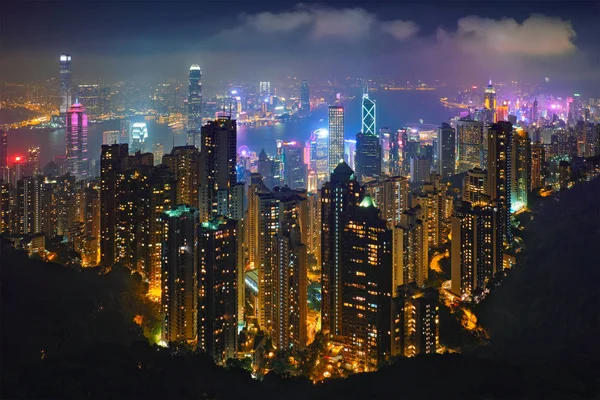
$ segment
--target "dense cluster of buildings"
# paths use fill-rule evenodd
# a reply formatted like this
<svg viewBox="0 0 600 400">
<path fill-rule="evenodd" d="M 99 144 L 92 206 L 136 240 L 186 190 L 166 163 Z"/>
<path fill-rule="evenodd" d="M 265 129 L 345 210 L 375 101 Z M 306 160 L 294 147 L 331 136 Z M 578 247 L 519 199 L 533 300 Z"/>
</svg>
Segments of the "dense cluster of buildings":
<svg viewBox="0 0 600 400">
<path fill-rule="evenodd" d="M 32 149 L 23 163 L 8 169 L 6 131 L 0 134 L 0 231 L 20 245 L 26 242 L 29 250 L 44 255 L 45 242 L 61 236 L 80 255 L 79 264 L 109 269 L 120 264 L 140 274 L 148 283 L 150 296 L 161 304 L 163 342 L 183 342 L 207 352 L 220 364 L 243 353 L 238 332 L 248 325 L 270 337 L 274 349 L 289 351 L 293 358 L 309 344 L 307 287 L 309 269 L 320 271 L 321 300 L 320 327 L 332 344 L 339 347 L 346 365 L 355 371 L 373 371 L 393 357 L 435 353 L 439 350 L 439 299 L 429 280 L 430 255 L 451 240 L 451 292 L 464 300 L 476 298 L 505 268 L 505 255 L 512 247 L 511 214 L 527 207 L 528 195 L 553 181 L 548 160 L 556 160 L 556 187 L 568 187 L 581 145 L 584 155 L 599 155 L 598 126 L 579 119 L 571 127 L 554 124 L 550 141 L 532 139 L 532 135 L 546 135 L 545 125 L 511 123 L 510 104 L 497 105 L 493 85 L 487 86 L 481 116 L 466 115 L 441 125 L 432 144 L 422 144 L 418 133 L 413 129 L 376 128 L 376 103 L 366 91 L 362 98 L 362 127 L 351 147 L 345 138 L 343 105 L 329 105 L 328 129 L 317 129 L 306 143 L 278 141 L 274 157 L 263 151 L 253 159 L 237 148 L 237 122 L 229 113 L 204 122 L 200 66 L 193 64 L 189 71 L 188 143 L 165 154 L 162 147 L 145 152 L 146 125 L 123 123 L 120 131 L 106 131 L 102 148 L 99 177 L 88 176 L 86 109 L 70 95 L 70 56 L 61 56 L 61 108 L 66 122 L 67 148 L 62 170 L 40 169 L 37 149 Z M 302 82 L 299 110 L 310 111 L 309 84 Z M 461 193 L 451 191 L 448 181 L 463 173 Z M 270 92 L 269 82 L 262 82 L 259 91 Z"/>
</svg>

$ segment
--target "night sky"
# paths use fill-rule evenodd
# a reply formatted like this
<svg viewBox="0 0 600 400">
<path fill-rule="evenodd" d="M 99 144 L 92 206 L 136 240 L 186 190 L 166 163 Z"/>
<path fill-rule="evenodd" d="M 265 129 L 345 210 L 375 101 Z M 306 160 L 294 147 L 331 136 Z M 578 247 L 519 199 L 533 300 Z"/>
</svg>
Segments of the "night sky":
<svg viewBox="0 0 600 400">
<path fill-rule="evenodd" d="M 56 75 L 59 52 L 72 53 L 74 77 L 84 80 L 101 79 L 108 83 L 123 79 L 184 79 L 190 64 L 200 63 L 206 79 L 242 78 L 269 79 L 290 75 L 314 76 L 343 75 L 376 76 L 391 75 L 468 84 L 484 81 L 491 77 L 498 80 L 521 79 L 540 83 L 548 76 L 551 83 L 576 89 L 600 87 L 600 49 L 599 36 L 600 2 L 562 2 L 468 1 L 425 2 L 367 1 L 359 2 L 339 1 L 298 3 L 289 1 L 70 1 L 17 1 L 3 0 L 0 4 L 0 73 L 2 80 L 23 81 L 48 78 Z"/>
</svg>

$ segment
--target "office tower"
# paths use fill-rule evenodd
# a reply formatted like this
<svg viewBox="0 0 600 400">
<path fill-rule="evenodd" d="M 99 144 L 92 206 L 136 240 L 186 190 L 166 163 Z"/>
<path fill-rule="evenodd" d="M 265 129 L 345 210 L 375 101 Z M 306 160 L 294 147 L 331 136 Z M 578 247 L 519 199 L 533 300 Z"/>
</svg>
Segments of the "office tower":
<svg viewBox="0 0 600 400">
<path fill-rule="evenodd" d="M 307 189 L 307 171 L 306 164 L 304 160 L 304 146 L 299 142 L 292 141 L 294 142 L 283 142 L 283 164 L 284 168 L 283 177 L 283 183 L 293 189 Z"/>
<path fill-rule="evenodd" d="M 202 125 L 202 94 L 201 71 L 199 65 L 193 64 L 190 68 L 189 72 L 188 93 L 188 131 L 191 131 L 194 139 L 191 143 L 188 138 L 188 145 L 199 147 L 199 140 L 197 144 L 195 137 L 200 130 Z"/>
<path fill-rule="evenodd" d="M 484 109 L 485 107 L 484 114 L 485 114 L 484 119 L 486 124 L 494 123 L 497 122 L 496 117 L 496 110 L 497 106 L 496 99 L 496 94 L 495 89 L 492 84 L 492 81 L 490 80 L 485 90 L 484 95 Z"/>
<path fill-rule="evenodd" d="M 84 109 L 81 104 L 75 103 L 67 110 L 66 129 L 66 159 L 68 172 L 77 176 L 86 176 L 88 172 L 87 138 L 88 128 L 88 120 Z"/>
<path fill-rule="evenodd" d="M 148 262 L 145 270 L 149 285 L 149 293 L 153 298 L 158 299 L 161 297 L 161 267 L 164 227 L 161 221 L 161 216 L 163 212 L 174 208 L 176 200 L 176 195 L 175 191 L 177 184 L 167 166 L 161 165 L 154 168 L 151 175 L 148 180 L 148 227 Z"/>
<path fill-rule="evenodd" d="M 544 172 L 545 158 L 545 153 L 544 146 L 540 142 L 536 142 L 531 145 L 530 183 L 530 187 L 529 189 L 531 192 L 544 186 L 545 184 L 545 176 Z"/>
<path fill-rule="evenodd" d="M 327 129 L 321 128 L 314 131 L 310 139 L 310 169 L 315 171 L 317 179 L 317 187 L 320 187 L 324 181 L 329 177 L 329 169 L 328 165 L 329 161 L 329 150 L 328 146 L 329 138 L 329 133 Z"/>
<path fill-rule="evenodd" d="M 308 83 L 306 80 L 303 80 L 301 84 L 300 95 L 300 108 L 305 115 L 309 112 L 310 112 L 310 93 Z"/>
<path fill-rule="evenodd" d="M 120 177 L 122 172 L 127 169 L 128 159 L 128 144 L 114 144 L 112 145 L 103 145 L 101 153 L 101 188 L 100 192 L 101 198 L 101 238 L 100 242 L 101 254 L 101 265 L 107 267 L 111 267 L 115 264 L 116 252 L 115 238 L 117 226 L 117 206 L 118 202 Z"/>
<path fill-rule="evenodd" d="M 36 234 L 42 232 L 42 194 L 44 181 L 42 177 L 36 176 L 25 176 L 17 182 L 17 205 L 16 209 L 17 213 L 17 233 L 22 234 Z"/>
<path fill-rule="evenodd" d="M 487 202 L 487 171 L 477 168 L 475 168 L 468 171 L 466 176 L 463 178 L 462 195 L 462 200 L 470 203 L 474 205 L 482 205 Z"/>
<path fill-rule="evenodd" d="M 455 156 L 455 130 L 448 123 L 443 123 L 439 129 L 438 127 L 437 154 L 437 160 L 438 164 L 437 171 L 444 178 L 448 178 L 455 174 L 455 165 L 456 161 Z"/>
<path fill-rule="evenodd" d="M 414 205 L 420 205 L 421 209 L 421 217 L 427 226 L 428 238 L 428 245 L 432 248 L 437 248 L 443 244 L 443 233 L 445 229 L 444 218 L 444 206 L 445 194 L 442 186 L 435 183 L 428 182 L 424 184 L 419 192 L 413 194 L 413 199 Z"/>
<path fill-rule="evenodd" d="M 498 273 L 502 271 L 503 256 L 502 233 L 498 225 L 502 210 L 497 208 L 495 201 L 488 205 L 474 206 L 470 203 L 464 201 L 461 206 L 456 209 L 451 224 L 452 241 L 451 246 L 451 291 L 455 294 L 465 298 L 475 295 L 479 291 L 485 289 L 485 285 Z"/>
<path fill-rule="evenodd" d="M 392 133 L 389 127 L 382 127 L 379 131 L 379 139 L 381 144 L 382 150 L 381 161 L 382 159 L 382 170 L 383 174 L 389 175 L 390 165 L 390 146 L 391 146 L 390 142 Z"/>
<path fill-rule="evenodd" d="M 269 96 L 271 92 L 270 82 L 265 82 L 261 81 L 259 84 L 259 92 L 261 96 Z"/>
<path fill-rule="evenodd" d="M 9 182 L 0 182 L 0 233 L 6 232 L 10 232 L 12 229 L 12 219 L 11 196 L 11 192 Z"/>
<path fill-rule="evenodd" d="M 236 170 L 237 158 L 236 136 L 237 128 L 236 121 L 226 117 L 222 117 L 202 127 L 202 140 L 200 156 L 199 205 L 200 218 L 202 222 L 206 221 L 216 216 L 228 216 L 230 204 L 230 189 L 237 184 L 237 174 Z"/>
<path fill-rule="evenodd" d="M 508 121 L 509 116 L 508 111 L 509 113 L 509 101 L 507 100 L 503 100 L 501 104 L 496 109 L 496 121 Z"/>
<path fill-rule="evenodd" d="M 321 246 L 322 260 L 322 330 L 332 335 L 340 335 L 342 322 L 342 271 L 344 263 L 343 233 L 347 223 L 360 203 L 364 191 L 354 177 L 354 171 L 344 162 L 340 162 L 330 176 L 330 181 L 325 183 L 321 190 L 321 200 L 322 242 Z"/>
<path fill-rule="evenodd" d="M 498 222 L 498 229 L 502 232 L 501 243 L 510 244 L 512 240 L 510 221 L 511 204 L 512 172 L 512 144 L 513 138 L 512 125 L 508 122 L 498 122 L 500 123 L 490 125 L 487 130 L 488 137 L 487 178 L 487 193 L 492 201 L 495 200 L 499 209 Z"/>
<path fill-rule="evenodd" d="M 410 174 L 411 163 L 411 159 L 419 157 L 420 149 L 420 142 L 417 138 L 409 136 L 406 129 L 402 134 L 403 137 L 402 140 L 403 145 L 402 150 L 402 174 L 406 175 Z"/>
<path fill-rule="evenodd" d="M 314 258 L 315 265 L 321 266 L 321 212 L 320 191 L 315 191 L 313 192 L 308 192 L 307 197 L 308 220 L 307 231 L 307 239 L 306 243 L 308 256 Z"/>
<path fill-rule="evenodd" d="M 418 183 L 422 182 L 429 181 L 431 173 L 430 169 L 431 161 L 425 157 L 418 156 L 411 158 L 410 163 L 410 179 L 411 183 Z"/>
<path fill-rule="evenodd" d="M 514 212 L 527 207 L 527 198 L 530 185 L 531 153 L 531 142 L 528 134 L 522 127 L 515 127 L 513 134 L 511 161 L 511 211 Z"/>
<path fill-rule="evenodd" d="M 272 188 L 279 185 L 278 175 L 275 179 L 276 172 L 279 173 L 279 165 L 275 163 L 275 161 L 267 155 L 263 148 L 259 154 L 257 169 L 259 174 L 263 177 L 265 186 Z"/>
<path fill-rule="evenodd" d="M 37 146 L 33 146 L 28 148 L 25 162 L 22 167 L 22 176 L 35 176 L 40 174 L 41 172 L 39 156 L 40 156 L 40 148 Z"/>
<path fill-rule="evenodd" d="M 361 129 L 361 133 L 373 135 L 377 136 L 376 125 L 376 106 L 374 101 L 369 98 L 368 92 L 363 94 L 362 101 L 362 116 L 361 120 L 362 122 Z"/>
<path fill-rule="evenodd" d="M 424 286 L 428 276 L 429 261 L 428 256 L 428 233 L 427 224 L 419 217 L 422 211 L 420 207 L 405 210 L 402 214 L 400 223 L 394 227 L 393 234 L 393 257 L 392 261 L 393 269 L 393 287 L 395 288 L 401 285 L 413 283 L 420 287 Z"/>
<path fill-rule="evenodd" d="M 389 158 L 389 162 L 387 174 L 394 176 L 401 173 L 401 161 L 400 138 L 400 130 L 396 131 L 397 132 L 390 131 L 390 139 Z"/>
<path fill-rule="evenodd" d="M 382 165 L 381 160 L 382 151 L 378 136 L 376 134 L 366 133 L 358 133 L 356 136 L 356 141 L 355 168 L 357 178 L 361 181 L 365 180 L 369 178 L 374 178 L 381 175 L 381 169 Z"/>
<path fill-rule="evenodd" d="M 237 290 L 238 226 L 236 220 L 221 218 L 200 223 L 198 239 L 198 288 L 199 292 L 198 303 L 198 342 L 199 348 L 207 352 L 219 365 L 224 365 L 227 359 L 237 357 Z"/>
<path fill-rule="evenodd" d="M 329 106 L 328 114 L 329 136 L 328 148 L 329 150 L 329 162 L 328 171 L 333 171 L 344 157 L 344 108 L 341 106 Z"/>
<path fill-rule="evenodd" d="M 364 186 L 365 192 L 369 195 L 380 210 L 380 218 L 386 221 L 388 229 L 392 229 L 400 222 L 402 213 L 408 208 L 409 183 L 408 178 L 401 176 L 392 176 L 379 179 L 375 181 L 367 182 Z"/>
<path fill-rule="evenodd" d="M 530 119 L 530 123 L 537 123 L 538 113 L 538 103 L 537 98 L 535 98 L 532 104 L 532 107 Z"/>
<path fill-rule="evenodd" d="M 162 289 L 161 300 L 162 312 L 164 316 L 162 333 L 162 337 L 165 342 L 183 342 L 191 344 L 196 344 L 198 337 L 198 252 L 198 226 L 199 222 L 197 210 L 188 206 L 178 206 L 177 208 L 163 212 L 161 218 L 164 225 L 164 235 L 162 251 Z"/>
<path fill-rule="evenodd" d="M 456 172 L 461 173 L 469 170 L 469 169 L 485 167 L 481 165 L 481 152 L 483 133 L 483 123 L 480 121 L 475 121 L 467 119 L 461 119 L 456 122 L 456 153 L 458 168 Z"/>
<path fill-rule="evenodd" d="M 158 165 L 162 163 L 162 159 L 164 155 L 164 148 L 163 144 L 159 143 L 154 143 L 152 147 L 152 151 L 154 158 L 154 166 Z"/>
<path fill-rule="evenodd" d="M 65 174 L 56 178 L 55 190 L 56 212 L 56 228 L 57 234 L 62 236 L 66 235 L 69 229 L 73 223 L 78 221 L 77 193 L 78 187 L 75 176 L 69 174 Z"/>
<path fill-rule="evenodd" d="M 397 303 L 399 326 L 397 330 L 400 337 L 399 349 L 398 353 L 406 357 L 411 357 L 423 354 L 435 354 L 439 346 L 439 293 L 433 288 L 420 289 L 413 286 L 404 285 L 400 288 L 398 297 L 393 300 Z"/>
<path fill-rule="evenodd" d="M 341 298 L 342 296 L 341 329 L 344 346 L 344 358 L 353 363 L 359 371 L 374 371 L 390 354 L 390 341 L 392 281 L 391 255 L 392 251 L 392 232 L 386 228 L 386 223 L 379 218 L 379 212 L 369 196 L 365 196 L 359 205 L 348 219 L 342 233 L 343 265 Z"/>
<path fill-rule="evenodd" d="M 141 152 L 145 152 L 145 143 L 148 137 L 148 131 L 146 123 L 139 122 L 137 123 L 133 123 L 129 143 L 129 151 L 132 153 Z"/>
<path fill-rule="evenodd" d="M 60 57 L 60 104 L 59 111 L 61 116 L 66 116 L 67 112 L 71 106 L 72 102 L 72 89 L 71 66 L 71 56 L 67 54 L 61 54 Z"/>
<path fill-rule="evenodd" d="M 80 84 L 77 88 L 77 101 L 82 104 L 83 107 L 85 107 L 87 116 L 92 119 L 102 114 L 102 108 L 100 96 L 100 84 Z"/>
<path fill-rule="evenodd" d="M 129 144 L 131 135 L 132 127 L 133 123 L 131 121 L 127 120 L 120 120 L 120 141 L 116 142 L 118 143 L 125 143 Z"/>
<path fill-rule="evenodd" d="M 177 183 L 176 190 L 176 204 L 195 205 L 198 201 L 198 190 L 200 175 L 200 158 L 199 149 L 193 146 L 177 146 L 172 149 L 171 153 L 163 156 L 163 164 L 167 166 L 169 170 L 173 175 Z"/>
<path fill-rule="evenodd" d="M 0 128 L 0 180 L 2 180 L 2 177 L 1 170 L 8 168 L 8 136 L 7 131 L 1 130 Z"/>
<path fill-rule="evenodd" d="M 558 168 L 558 185 L 560 190 L 564 190 L 569 187 L 569 183 L 571 176 L 571 165 L 568 161 L 560 160 Z"/>
<path fill-rule="evenodd" d="M 104 131 L 103 134 L 103 139 L 102 144 L 105 145 L 109 145 L 116 144 L 120 143 L 120 131 L 118 130 L 111 130 L 109 131 Z"/>
<path fill-rule="evenodd" d="M 354 169 L 356 165 L 356 144 L 357 144 L 355 139 L 348 139 L 344 140 L 344 160 L 350 167 L 350 168 Z"/>
</svg>

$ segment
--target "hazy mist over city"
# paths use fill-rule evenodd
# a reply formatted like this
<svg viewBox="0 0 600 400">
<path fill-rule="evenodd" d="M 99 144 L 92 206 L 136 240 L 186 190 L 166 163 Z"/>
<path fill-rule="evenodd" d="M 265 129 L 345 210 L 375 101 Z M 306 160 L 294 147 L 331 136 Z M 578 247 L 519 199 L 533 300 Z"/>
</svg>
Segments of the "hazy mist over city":
<svg viewBox="0 0 600 400">
<path fill-rule="evenodd" d="M 1 76 L 12 81 L 47 79 L 53 76 L 57 52 L 70 52 L 78 58 L 74 68 L 80 79 L 100 79 L 109 83 L 125 79 L 157 80 L 185 78 L 187 65 L 200 61 L 207 83 L 219 79 L 300 76 L 341 77 L 346 75 L 375 77 L 394 76 L 407 79 L 440 80 L 450 85 L 480 83 L 492 78 L 496 80 L 525 80 L 541 84 L 547 76 L 552 88 L 582 89 L 600 85 L 600 53 L 595 22 L 600 14 L 598 2 L 577 2 L 577 8 L 566 2 L 406 2 L 243 2 L 186 1 L 158 2 L 83 1 L 78 2 L 3 2 L 1 16 Z"/>
</svg>

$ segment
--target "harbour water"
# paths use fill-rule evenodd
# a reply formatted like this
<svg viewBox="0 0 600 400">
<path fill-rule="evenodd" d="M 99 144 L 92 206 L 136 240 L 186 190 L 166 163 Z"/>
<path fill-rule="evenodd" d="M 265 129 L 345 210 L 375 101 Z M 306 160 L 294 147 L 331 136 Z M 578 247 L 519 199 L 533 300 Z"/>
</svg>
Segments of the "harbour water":
<svg viewBox="0 0 600 400">
<path fill-rule="evenodd" d="M 395 130 L 408 125 L 412 126 L 419 125 L 427 126 L 437 125 L 458 114 L 459 110 L 446 108 L 439 101 L 441 95 L 435 91 L 428 92 L 406 91 L 404 92 L 373 92 L 369 95 L 377 102 L 377 129 L 385 125 Z M 327 127 L 327 107 L 321 107 L 313 111 L 312 117 L 295 122 L 283 123 L 253 128 L 238 126 L 238 147 L 245 145 L 252 151 L 260 152 L 263 147 L 268 153 L 274 153 L 276 139 L 306 141 L 314 130 Z M 40 161 L 42 166 L 57 156 L 65 155 L 65 133 L 64 128 L 52 131 L 23 128 L 8 131 L 9 158 L 25 154 L 29 146 L 40 146 Z M 173 145 L 177 146 L 184 145 L 186 141 L 186 132 L 182 129 L 172 129 L 164 124 L 148 121 L 148 150 L 150 151 L 153 143 L 163 143 L 165 153 L 170 151 Z M 344 102 L 345 112 L 345 135 L 347 139 L 354 138 L 355 134 L 360 131 L 361 119 L 361 103 L 360 92 L 356 97 Z M 90 125 L 88 129 L 88 154 L 91 159 L 99 159 L 101 148 L 103 130 L 119 130 L 119 120 Z"/>
</svg>

